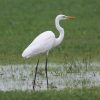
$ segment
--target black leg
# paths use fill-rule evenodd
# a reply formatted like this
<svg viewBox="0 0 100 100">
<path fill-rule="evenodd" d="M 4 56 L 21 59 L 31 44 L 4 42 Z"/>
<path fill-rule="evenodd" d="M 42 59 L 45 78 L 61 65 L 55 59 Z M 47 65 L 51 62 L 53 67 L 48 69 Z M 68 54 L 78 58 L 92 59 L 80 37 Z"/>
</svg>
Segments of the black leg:
<svg viewBox="0 0 100 100">
<path fill-rule="evenodd" d="M 35 70 L 35 76 L 33 82 L 33 90 L 35 90 L 35 84 L 37 83 L 35 83 L 37 71 L 39 62 L 39 60 L 38 58 L 37 64 Z"/>
<path fill-rule="evenodd" d="M 48 59 L 46 55 L 46 61 L 45 66 L 45 70 L 47 82 L 47 90 L 48 88 L 48 80 L 47 69 L 47 65 Z"/>
</svg>

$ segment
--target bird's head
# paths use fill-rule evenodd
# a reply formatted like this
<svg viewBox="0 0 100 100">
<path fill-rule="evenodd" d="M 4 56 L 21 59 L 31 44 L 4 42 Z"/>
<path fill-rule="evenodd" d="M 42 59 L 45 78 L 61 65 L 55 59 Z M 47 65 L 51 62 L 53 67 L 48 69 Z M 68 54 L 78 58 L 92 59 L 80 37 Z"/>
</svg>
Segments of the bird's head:
<svg viewBox="0 0 100 100">
<path fill-rule="evenodd" d="M 77 17 L 72 16 L 68 16 L 60 14 L 60 16 L 59 14 L 56 18 L 60 20 L 71 19 L 75 19 Z"/>
</svg>

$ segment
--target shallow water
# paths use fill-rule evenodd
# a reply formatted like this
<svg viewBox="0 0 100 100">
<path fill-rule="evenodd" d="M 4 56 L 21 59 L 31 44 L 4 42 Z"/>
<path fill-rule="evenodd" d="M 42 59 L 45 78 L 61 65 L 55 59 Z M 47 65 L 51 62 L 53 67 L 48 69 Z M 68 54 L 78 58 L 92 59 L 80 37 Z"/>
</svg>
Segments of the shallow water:
<svg viewBox="0 0 100 100">
<path fill-rule="evenodd" d="M 100 64 L 94 63 L 92 63 L 90 67 L 90 65 L 85 67 L 84 63 L 83 65 L 82 63 L 81 66 L 79 64 L 75 65 L 66 64 L 49 64 L 48 67 L 48 74 L 49 84 L 49 88 L 52 89 L 57 88 L 55 89 L 72 88 L 77 88 L 88 87 L 99 86 L 100 84 L 100 72 L 98 71 L 93 70 L 94 69 L 94 65 L 97 69 L 98 68 Z M 17 90 L 32 90 L 32 83 L 34 76 L 35 65 L 34 64 L 32 65 L 0 65 L 0 90 L 4 91 Z M 45 74 L 44 68 L 44 64 L 40 64 L 39 67 L 37 75 L 36 84 L 36 90 L 46 90 L 47 88 Z M 70 69 L 70 65 L 71 67 L 73 69 Z M 85 68 L 88 67 L 88 69 Z M 89 69 L 93 69 L 91 70 Z"/>
</svg>

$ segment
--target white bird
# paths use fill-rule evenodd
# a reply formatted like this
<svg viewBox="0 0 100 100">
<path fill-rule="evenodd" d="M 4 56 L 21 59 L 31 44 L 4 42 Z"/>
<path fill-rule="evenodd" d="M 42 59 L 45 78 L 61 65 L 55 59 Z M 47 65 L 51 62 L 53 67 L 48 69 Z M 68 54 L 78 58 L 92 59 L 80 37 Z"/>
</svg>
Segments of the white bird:
<svg viewBox="0 0 100 100">
<path fill-rule="evenodd" d="M 46 31 L 37 36 L 27 48 L 23 51 L 22 56 L 24 58 L 29 58 L 36 55 L 43 53 L 46 53 L 46 60 L 45 69 L 47 81 L 47 89 L 48 87 L 48 83 L 47 68 L 47 59 L 50 48 L 51 49 L 59 45 L 62 41 L 64 37 L 64 29 L 60 26 L 59 22 L 62 20 L 69 19 L 73 19 L 76 17 L 72 16 L 66 16 L 61 14 L 59 15 L 55 18 L 55 25 L 60 34 L 58 38 L 56 38 L 54 33 L 51 31 Z M 38 60 L 35 71 L 35 76 L 33 82 L 33 90 L 35 87 L 35 83 L 37 71 L 39 60 L 38 58 Z"/>
</svg>

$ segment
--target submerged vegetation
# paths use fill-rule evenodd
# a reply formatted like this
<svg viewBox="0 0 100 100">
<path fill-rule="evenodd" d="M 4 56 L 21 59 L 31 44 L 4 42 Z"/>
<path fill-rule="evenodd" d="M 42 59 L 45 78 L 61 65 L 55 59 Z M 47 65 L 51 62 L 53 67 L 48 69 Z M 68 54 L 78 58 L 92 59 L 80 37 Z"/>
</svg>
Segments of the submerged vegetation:
<svg viewBox="0 0 100 100">
<path fill-rule="evenodd" d="M 65 88 L 82 88 L 86 87 L 88 88 L 98 86 L 100 85 L 100 67 L 99 69 L 100 63 L 96 63 L 92 62 L 90 58 L 89 59 L 77 60 L 77 61 L 73 59 L 73 60 L 68 59 L 68 56 L 65 60 L 65 62 L 61 64 L 51 63 L 48 64 L 48 73 L 49 83 L 49 87 L 50 91 L 52 89 L 61 90 Z M 1 65 L 0 68 L 0 90 L 4 91 L 19 90 L 25 91 L 26 90 L 32 90 L 32 84 L 34 77 L 35 73 L 35 64 L 23 64 L 21 65 Z M 42 63 L 40 63 L 39 66 L 37 73 L 36 84 L 36 90 L 45 90 L 47 89 L 46 80 L 44 64 Z M 66 60 L 67 58 L 67 62 Z"/>
</svg>

